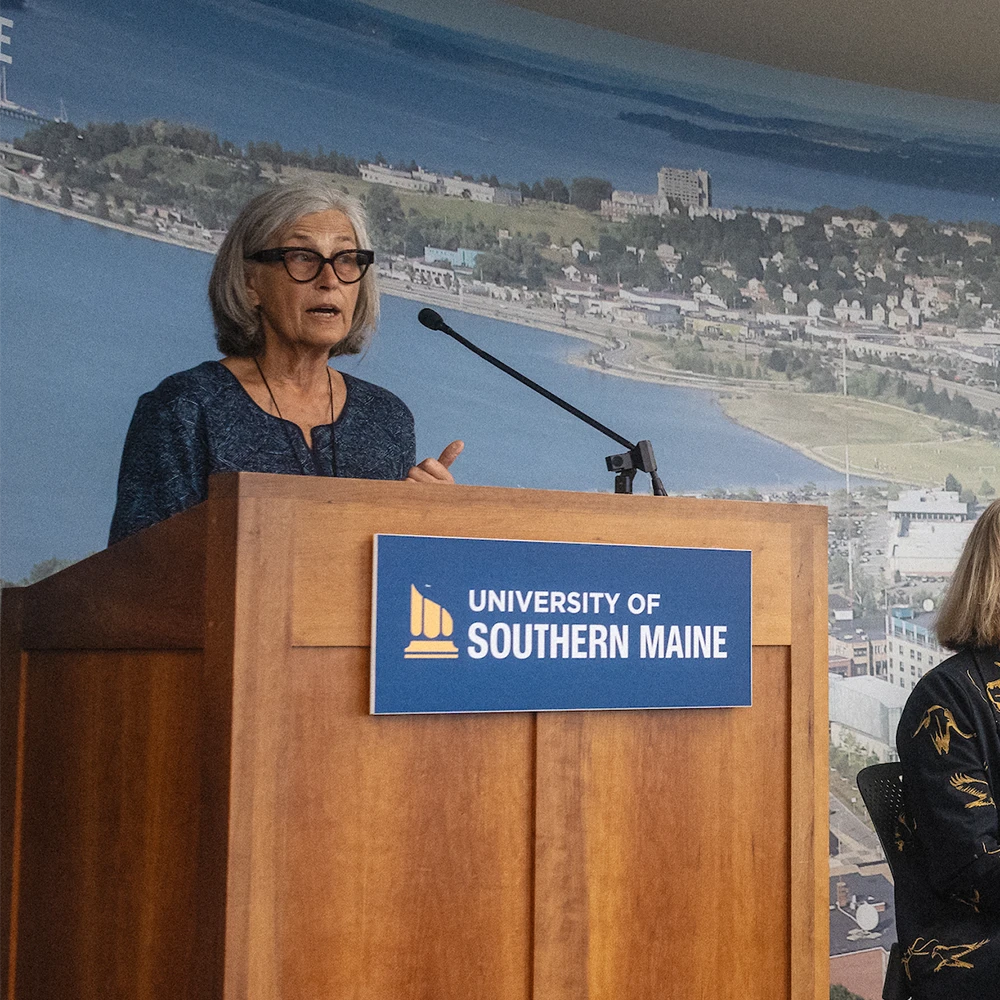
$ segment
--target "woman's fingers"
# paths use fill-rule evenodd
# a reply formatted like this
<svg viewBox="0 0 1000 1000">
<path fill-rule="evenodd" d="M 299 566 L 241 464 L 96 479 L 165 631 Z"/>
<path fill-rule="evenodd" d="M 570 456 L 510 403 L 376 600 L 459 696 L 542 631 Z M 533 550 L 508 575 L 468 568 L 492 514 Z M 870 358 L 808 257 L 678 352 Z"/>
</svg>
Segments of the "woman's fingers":
<svg viewBox="0 0 1000 1000">
<path fill-rule="evenodd" d="M 464 449 L 464 442 L 461 440 L 455 440 L 446 446 L 439 457 L 438 462 L 446 468 L 449 468 L 453 462 Z"/>
<path fill-rule="evenodd" d="M 449 470 L 450 466 L 464 448 L 464 442 L 456 440 L 447 445 L 438 459 L 428 458 L 424 460 L 416 466 L 411 467 L 406 480 L 412 482 L 454 484 L 454 479 Z"/>
</svg>

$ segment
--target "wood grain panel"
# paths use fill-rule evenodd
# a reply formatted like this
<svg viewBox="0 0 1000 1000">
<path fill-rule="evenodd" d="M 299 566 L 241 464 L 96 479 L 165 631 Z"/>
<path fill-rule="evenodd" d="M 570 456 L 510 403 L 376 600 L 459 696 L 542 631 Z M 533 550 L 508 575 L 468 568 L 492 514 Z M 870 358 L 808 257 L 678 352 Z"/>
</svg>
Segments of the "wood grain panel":
<svg viewBox="0 0 1000 1000">
<path fill-rule="evenodd" d="M 198 703 L 203 659 L 197 651 L 156 653 L 49 652 L 29 654 L 24 737 L 24 796 L 16 997 L 21 998 L 78 997 L 123 1000 L 219 1000 L 205 969 L 210 966 L 222 910 L 211 905 L 211 887 L 198 877 L 200 841 L 224 845 L 224 831 L 206 829 L 198 814 L 202 770 L 213 765 L 201 755 Z M 224 854 L 213 866 L 218 878 L 224 875 Z"/>
<path fill-rule="evenodd" d="M 145 530 L 26 589 L 26 599 L 23 644 L 26 649 L 200 648 L 203 644 L 205 539 L 207 504 L 202 504 Z"/>
<path fill-rule="evenodd" d="M 4 864 L 21 843 L 20 875 L 0 883 L 4 907 L 20 886 L 17 939 L 18 998 L 77 996 L 137 1000 L 286 1000 L 317 996 L 367 1000 L 709 998 L 720 1000 L 821 1000 L 825 954 L 825 511 L 810 507 L 331 480 L 239 474 L 212 478 L 209 502 L 4 602 L 3 781 L 23 767 L 23 838 L 4 816 Z M 367 715 L 371 537 L 376 531 L 752 548 L 754 555 L 755 648 L 753 709 L 378 718 Z M 24 599 L 28 653 L 19 650 L 16 605 Z M 120 651 L 59 652 L 105 639 Z"/>
<path fill-rule="evenodd" d="M 297 521 L 292 639 L 294 645 L 366 645 L 370 640 L 370 589 L 373 533 L 382 531 L 479 537 L 511 537 L 650 545 L 707 546 L 752 549 L 753 557 L 754 643 L 786 645 L 791 642 L 791 581 L 789 508 L 763 504 L 545 491 L 458 487 L 446 491 L 414 484 L 330 482 L 326 501 L 301 500 L 296 508 Z M 792 519 L 814 520 L 824 515 L 816 508 L 793 508 Z M 263 490 L 271 484 L 250 483 L 250 490 Z"/>
<path fill-rule="evenodd" d="M 281 860 L 285 829 L 284 794 L 288 777 L 301 759 L 284 726 L 283 709 L 288 705 L 290 677 L 286 667 L 289 642 L 292 532 L 292 500 L 281 499 L 268 502 L 266 512 L 260 500 L 240 501 L 219 524 L 226 531 L 226 548 L 210 556 L 209 573 L 213 588 L 212 602 L 225 602 L 225 612 L 209 615 L 231 629 L 231 647 L 221 633 L 209 656 L 232 656 L 232 739 L 225 975 L 225 1000 L 269 1000 L 280 997 L 281 954 L 277 935 L 275 905 L 281 897 L 285 873 Z M 231 507 L 220 499 L 216 507 Z"/>
<path fill-rule="evenodd" d="M 827 620 L 827 534 L 825 524 L 798 526 L 794 536 L 793 639 L 791 648 L 792 716 L 791 739 L 791 807 L 790 826 L 793 843 L 791 899 L 792 911 L 802 916 L 792 924 L 792 995 L 810 1000 L 824 1000 L 828 997 L 829 925 L 826 913 L 829 904 L 827 835 L 829 827 L 828 796 L 828 651 L 825 624 Z"/>
<path fill-rule="evenodd" d="M 0 995 L 6 1000 L 12 997 L 15 983 L 13 972 L 16 964 L 21 834 L 21 813 L 23 766 L 23 731 L 26 689 L 26 662 L 21 653 L 21 629 L 24 592 L 23 588 L 4 588 L 2 598 L 3 615 L 0 630 L 0 967 L 2 978 Z"/>
<path fill-rule="evenodd" d="M 530 998 L 534 719 L 530 716 L 373 717 L 368 714 L 368 650 L 297 649 L 286 659 L 287 703 L 276 727 L 283 735 L 282 787 L 272 806 L 281 832 L 268 863 L 281 875 L 274 902 L 264 916 L 274 943 L 276 992 L 250 992 L 256 1000 L 346 996 L 362 1000 L 473 1000 Z"/>
<path fill-rule="evenodd" d="M 754 648 L 754 709 L 539 715 L 538 719 L 535 995 L 550 1000 L 692 1000 L 790 1000 L 790 946 L 790 686 L 788 650 L 781 648 Z"/>
<path fill-rule="evenodd" d="M 455 1000 L 473 996 L 528 997 L 531 937 L 533 719 L 529 716 L 374 719 L 368 713 L 369 666 L 367 649 L 289 649 L 291 573 L 296 538 L 295 500 L 239 496 L 236 560 L 220 557 L 220 565 L 234 565 L 233 720 L 225 988 L 226 1000 L 295 1000 L 307 996 Z M 216 598 L 220 602 L 228 584 L 219 577 Z"/>
</svg>

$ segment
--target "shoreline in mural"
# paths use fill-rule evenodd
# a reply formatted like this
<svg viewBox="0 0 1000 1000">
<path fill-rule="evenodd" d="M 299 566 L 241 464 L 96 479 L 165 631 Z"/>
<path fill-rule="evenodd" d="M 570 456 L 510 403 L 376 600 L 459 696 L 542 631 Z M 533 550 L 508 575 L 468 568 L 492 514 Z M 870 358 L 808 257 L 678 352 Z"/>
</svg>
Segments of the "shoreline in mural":
<svg viewBox="0 0 1000 1000">
<path fill-rule="evenodd" d="M 8 201 L 3 205 L 4 359 L 0 379 L 5 411 L 20 418 L 0 424 L 4 510 L 2 560 L 4 577 L 19 578 L 43 559 L 78 557 L 103 546 L 111 516 L 120 448 L 137 398 L 169 374 L 214 357 L 211 317 L 205 291 L 213 259 L 206 253 L 183 253 L 168 245 Z M 461 436 L 467 443 L 456 472 L 463 482 L 483 485 L 607 492 L 612 484 L 602 456 L 616 449 L 601 435 L 471 355 L 447 337 L 427 331 L 416 321 L 417 303 L 386 294 L 381 332 L 362 355 L 338 358 L 338 368 L 387 388 L 407 401 L 416 419 L 418 454 L 436 454 L 448 440 Z M 752 499 L 830 495 L 843 486 L 842 476 L 726 418 L 710 392 L 628 381 L 566 363 L 567 355 L 592 349 L 592 345 L 556 334 L 440 307 L 447 320 L 485 350 L 515 363 L 533 378 L 631 439 L 649 438 L 656 446 L 662 475 L 671 493 L 726 495 Z M 38 294 L 29 278 L 51 273 L 56 260 L 76 261 Z M 56 440 L 59 460 L 49 461 Z"/>
<path fill-rule="evenodd" d="M 544 309 L 446 290 L 383 277 L 383 289 L 386 294 L 587 341 L 598 348 L 583 355 L 570 356 L 566 361 L 630 380 L 700 389 L 714 393 L 727 416 L 743 427 L 756 431 L 839 473 L 846 471 L 841 430 L 845 427 L 840 400 L 834 396 L 810 394 L 807 401 L 790 397 L 798 391 L 793 385 L 667 368 L 650 363 L 650 356 L 632 330 L 594 318 L 546 318 Z M 851 405 L 866 407 L 866 412 L 855 413 L 851 422 L 855 429 L 851 474 L 906 485 L 926 486 L 941 482 L 950 472 L 968 479 L 972 471 L 996 460 L 974 440 L 954 436 L 945 422 L 926 417 L 914 423 L 899 417 L 908 411 L 879 402 L 856 400 Z M 132 235 L 212 255 L 214 248 L 189 237 L 173 236 L 142 230 L 85 212 L 0 191 L 3 196 L 31 206 Z M 872 419 L 879 410 L 893 412 L 892 421 Z M 901 446 L 907 462 L 900 466 L 898 458 Z M 802 403 L 815 419 L 805 419 Z M 799 410 L 796 419 L 791 419 L 791 410 Z M 586 321 L 589 330 L 576 325 Z"/>
<path fill-rule="evenodd" d="M 16 199 L 112 228 L 209 253 L 217 249 L 236 203 L 264 186 L 300 175 L 325 176 L 368 203 L 385 292 L 586 340 L 598 346 L 582 363 L 624 378 L 707 389 L 718 394 L 727 416 L 837 471 L 845 471 L 841 442 L 801 439 L 802 420 L 774 419 L 775 403 L 791 389 L 812 392 L 811 409 L 825 411 L 824 427 L 839 427 L 831 394 L 848 378 L 848 344 L 854 395 L 874 397 L 857 426 L 877 432 L 864 462 L 856 460 L 854 472 L 893 482 L 927 485 L 940 481 L 939 464 L 925 454 L 961 437 L 997 438 L 997 397 L 981 384 L 994 356 L 970 343 L 941 343 L 948 335 L 996 332 L 1000 276 L 990 224 L 936 223 L 908 215 L 883 218 L 865 206 L 841 215 L 829 208 L 808 212 L 713 209 L 708 172 L 661 168 L 656 196 L 617 191 L 598 177 L 501 187 L 495 177 L 432 174 L 412 162 L 391 167 L 337 154 L 284 151 L 278 143 L 251 142 L 246 151 L 201 130 L 160 121 L 136 125 L 93 123 L 80 133 L 71 123 L 50 123 L 22 138 L 3 170 Z M 918 439 L 877 419 L 880 402 L 933 412 L 943 419 Z M 966 443 L 946 451 L 962 460 L 959 472 L 993 457 Z M 952 383 L 952 394 L 918 383 L 933 378 Z M 922 328 L 936 323 L 939 342 L 929 348 Z M 24 168 L 35 166 L 30 198 L 24 197 Z M 762 351 L 761 342 L 775 339 L 799 345 Z M 49 180 L 39 168 L 44 161 L 63 168 Z M 824 244 L 836 244 L 842 255 L 823 260 Z M 873 364 L 883 384 L 864 385 Z M 835 355 L 838 341 L 844 356 L 838 373 Z M 749 395 L 764 405 L 740 406 Z M 12 169 L 21 155 L 21 182 Z M 741 359 L 731 342 L 745 344 Z"/>
</svg>

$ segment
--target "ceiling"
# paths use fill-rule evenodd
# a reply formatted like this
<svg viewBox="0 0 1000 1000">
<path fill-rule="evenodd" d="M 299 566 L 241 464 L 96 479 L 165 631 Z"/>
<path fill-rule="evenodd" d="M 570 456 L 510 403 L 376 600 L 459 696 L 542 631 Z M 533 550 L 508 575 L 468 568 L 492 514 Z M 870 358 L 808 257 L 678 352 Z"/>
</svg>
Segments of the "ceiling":
<svg viewBox="0 0 1000 1000">
<path fill-rule="evenodd" d="M 918 92 L 1000 103 L 1000 0 L 715 0 L 711 4 L 701 0 L 507 0 L 534 11 L 654 41 L 801 71 Z"/>
</svg>

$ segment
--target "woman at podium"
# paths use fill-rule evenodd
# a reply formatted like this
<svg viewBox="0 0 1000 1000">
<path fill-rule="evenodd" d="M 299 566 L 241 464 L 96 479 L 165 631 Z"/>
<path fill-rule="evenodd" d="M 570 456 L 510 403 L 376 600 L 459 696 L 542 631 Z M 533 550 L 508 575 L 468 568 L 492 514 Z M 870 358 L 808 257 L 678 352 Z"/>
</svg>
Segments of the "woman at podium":
<svg viewBox="0 0 1000 1000">
<path fill-rule="evenodd" d="M 214 472 L 241 471 L 453 483 L 449 467 L 462 448 L 460 441 L 450 443 L 440 457 L 415 464 L 414 420 L 408 407 L 390 391 L 329 367 L 332 356 L 358 353 L 378 325 L 379 299 L 365 216 L 360 203 L 325 181 L 307 181 L 278 186 L 249 201 L 233 224 L 218 251 L 208 290 L 221 359 L 172 375 L 140 398 L 125 439 L 110 543 L 206 500 L 209 476 Z"/>
<path fill-rule="evenodd" d="M 967 1000 L 998 996 L 1000 977 L 1000 824 L 997 801 L 1000 790 L 1000 499 L 976 521 L 955 572 L 937 622 L 938 640 L 957 653 L 928 672 L 915 686 L 903 710 L 896 738 L 903 774 L 904 809 L 898 820 L 896 840 L 900 854 L 895 888 L 897 929 L 903 964 L 914 1000 Z"/>
</svg>

